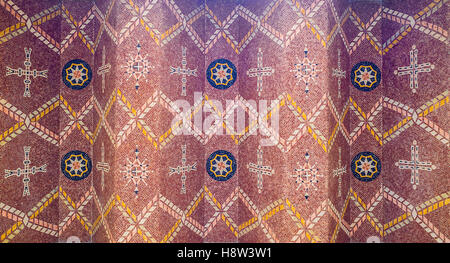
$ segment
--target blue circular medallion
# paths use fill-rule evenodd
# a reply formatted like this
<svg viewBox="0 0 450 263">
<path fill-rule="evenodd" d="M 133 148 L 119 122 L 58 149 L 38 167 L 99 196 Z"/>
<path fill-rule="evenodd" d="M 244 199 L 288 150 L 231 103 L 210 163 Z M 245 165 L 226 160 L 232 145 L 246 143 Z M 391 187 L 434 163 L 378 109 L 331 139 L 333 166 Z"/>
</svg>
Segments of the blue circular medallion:
<svg viewBox="0 0 450 263">
<path fill-rule="evenodd" d="M 218 181 L 226 181 L 230 179 L 235 173 L 237 169 L 237 163 L 234 157 L 230 152 L 223 150 L 218 150 L 211 154 L 207 160 L 206 165 L 206 169 L 211 178 Z"/>
<path fill-rule="evenodd" d="M 225 90 L 232 86 L 235 82 L 237 78 L 237 72 L 236 68 L 232 62 L 226 59 L 222 58 L 213 61 L 209 66 L 206 71 L 206 75 L 207 79 L 211 86 L 217 89 Z"/>
<path fill-rule="evenodd" d="M 351 163 L 351 170 L 353 174 L 357 179 L 361 181 L 368 182 L 375 180 L 379 175 L 381 171 L 381 162 L 379 158 L 375 154 L 371 152 L 359 152 L 353 159 Z"/>
<path fill-rule="evenodd" d="M 374 63 L 366 61 L 362 61 L 355 65 L 354 66 L 351 71 L 351 81 L 354 87 L 362 91 L 368 92 L 374 89 L 380 84 L 381 80 L 381 71 Z"/>
<path fill-rule="evenodd" d="M 92 167 L 92 163 L 90 157 L 84 152 L 78 150 L 74 150 L 69 152 L 65 154 L 61 160 L 61 171 L 68 179 L 76 181 L 82 180 L 86 178 L 91 173 Z"/>
<path fill-rule="evenodd" d="M 70 88 L 76 90 L 80 90 L 86 87 L 91 82 L 92 78 L 92 71 L 88 63 L 80 59 L 74 59 L 65 64 L 62 70 L 62 79 L 65 85 Z"/>
</svg>

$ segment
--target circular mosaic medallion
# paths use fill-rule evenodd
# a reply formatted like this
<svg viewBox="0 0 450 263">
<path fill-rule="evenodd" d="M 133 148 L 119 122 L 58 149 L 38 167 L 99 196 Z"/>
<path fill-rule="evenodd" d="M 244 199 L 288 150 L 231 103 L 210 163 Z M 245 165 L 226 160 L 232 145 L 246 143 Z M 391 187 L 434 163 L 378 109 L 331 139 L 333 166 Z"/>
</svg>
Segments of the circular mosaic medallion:
<svg viewBox="0 0 450 263">
<path fill-rule="evenodd" d="M 206 165 L 206 169 L 211 178 L 218 181 L 226 181 L 230 179 L 235 173 L 237 169 L 237 163 L 234 157 L 230 152 L 223 150 L 218 150 L 211 154 L 207 160 Z"/>
<path fill-rule="evenodd" d="M 375 180 L 379 175 L 381 171 L 381 162 L 377 156 L 371 152 L 359 152 L 353 159 L 351 163 L 351 169 L 353 174 L 357 179 L 361 181 L 368 182 Z"/>
<path fill-rule="evenodd" d="M 371 62 L 364 61 L 357 64 L 352 68 L 351 73 L 351 79 L 353 86 L 359 90 L 368 92 L 373 90 L 380 84 L 381 80 L 381 72 L 379 68 L 375 64 Z"/>
<path fill-rule="evenodd" d="M 65 64 L 62 71 L 62 78 L 65 85 L 70 88 L 76 90 L 80 90 L 86 87 L 91 82 L 92 78 L 92 71 L 88 63 L 82 60 L 78 59 L 74 59 Z"/>
<path fill-rule="evenodd" d="M 206 76 L 208 81 L 214 88 L 223 90 L 228 88 L 232 86 L 235 82 L 237 77 L 237 72 L 236 68 L 232 62 L 226 59 L 222 58 L 213 61 L 208 67 L 206 72 Z"/>
<path fill-rule="evenodd" d="M 76 181 L 82 180 L 86 178 L 91 173 L 92 167 L 92 163 L 90 157 L 84 152 L 75 150 L 69 152 L 65 154 L 61 160 L 61 171 L 68 179 Z"/>
</svg>

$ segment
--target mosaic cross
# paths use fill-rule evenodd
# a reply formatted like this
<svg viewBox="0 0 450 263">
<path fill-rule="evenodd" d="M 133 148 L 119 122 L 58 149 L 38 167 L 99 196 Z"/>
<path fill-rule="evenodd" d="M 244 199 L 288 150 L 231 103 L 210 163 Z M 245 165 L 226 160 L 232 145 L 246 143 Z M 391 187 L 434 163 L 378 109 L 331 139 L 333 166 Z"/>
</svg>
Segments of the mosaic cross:
<svg viewBox="0 0 450 263">
<path fill-rule="evenodd" d="M 290 70 L 290 72 L 294 72 L 294 75 L 297 80 L 297 84 L 298 84 L 303 81 L 306 85 L 305 89 L 305 93 L 308 93 L 310 89 L 309 90 L 309 85 L 312 83 L 316 82 L 317 76 L 318 78 L 318 73 L 322 71 L 321 70 L 317 68 L 319 64 L 314 62 L 314 58 L 311 62 L 308 57 L 308 50 L 306 46 L 305 45 L 304 53 L 304 57 L 302 61 L 297 57 L 297 59 L 298 63 L 294 64 L 294 69 Z"/>
<path fill-rule="evenodd" d="M 258 146 L 257 155 L 257 163 L 251 163 L 247 164 L 247 167 L 250 173 L 256 173 L 257 177 L 257 183 L 258 193 L 261 193 L 263 188 L 263 175 L 267 175 L 270 176 L 275 173 L 274 168 L 273 170 L 271 166 L 264 166 L 263 163 L 263 152 L 260 145 Z"/>
<path fill-rule="evenodd" d="M 150 73 L 150 68 L 154 68 L 150 64 L 149 60 L 146 59 L 148 55 L 142 56 L 141 53 L 141 46 L 139 42 L 136 47 L 137 51 L 137 53 L 134 57 L 130 55 L 129 59 L 126 66 L 122 66 L 122 68 L 125 68 L 128 75 L 127 79 L 131 77 L 131 76 L 134 77 L 135 81 L 135 87 L 136 91 L 138 90 L 140 86 L 139 82 L 142 78 L 146 79 L 146 75 Z"/>
<path fill-rule="evenodd" d="M 411 170 L 411 184 L 413 185 L 413 189 L 415 190 L 419 184 L 419 172 L 420 170 L 429 171 L 436 169 L 436 166 L 432 164 L 433 163 L 427 161 L 423 162 L 424 161 L 419 161 L 418 145 L 416 140 L 414 140 L 412 145 L 411 146 L 411 160 L 400 160 L 394 164 L 401 169 Z"/>
<path fill-rule="evenodd" d="M 401 67 L 398 67 L 398 69 L 394 71 L 394 74 L 400 76 L 405 75 L 409 75 L 410 79 L 410 88 L 414 94 L 415 92 L 416 94 L 418 87 L 418 74 L 424 72 L 429 72 L 434 69 L 435 66 L 429 62 L 418 64 L 418 51 L 415 45 L 413 45 L 412 48 L 409 53 L 410 53 L 410 65 Z"/>
<path fill-rule="evenodd" d="M 47 74 L 48 70 L 45 70 L 39 71 L 35 69 L 31 69 L 31 55 L 32 49 L 30 48 L 24 48 L 25 54 L 24 69 L 20 68 L 14 69 L 7 66 L 6 69 L 6 76 L 12 75 L 16 75 L 19 77 L 24 77 L 25 90 L 23 96 L 24 97 L 31 97 L 30 87 L 31 83 L 31 77 L 36 78 L 36 77 L 40 77 L 47 78 Z"/>
<path fill-rule="evenodd" d="M 23 169 L 19 168 L 15 170 L 9 170 L 5 169 L 5 178 L 7 178 L 11 176 L 15 176 L 19 177 L 23 175 L 23 181 L 24 187 L 23 192 L 23 196 L 27 195 L 28 196 L 30 195 L 29 184 L 30 180 L 29 176 L 38 173 L 38 172 L 45 173 L 47 164 L 45 164 L 39 167 L 34 166 L 30 168 L 31 160 L 30 162 L 29 155 L 31 148 L 30 146 L 25 146 L 23 147 L 24 151 L 24 162 L 23 160 L 24 167 Z"/>
<path fill-rule="evenodd" d="M 124 169 L 120 171 L 120 173 L 124 173 L 123 178 L 128 180 L 125 186 L 126 186 L 131 182 L 133 182 L 135 186 L 134 193 L 136 194 L 136 198 L 138 197 L 139 189 L 138 191 L 138 186 L 140 182 L 142 182 L 146 185 L 148 184 L 144 181 L 149 177 L 148 173 L 152 170 L 147 169 L 149 168 L 149 164 L 146 164 L 146 160 L 141 161 L 139 158 L 139 151 L 136 147 L 135 151 L 135 155 L 134 160 L 129 158 L 127 158 L 127 163 L 124 168 Z"/>
<path fill-rule="evenodd" d="M 334 69 L 332 69 L 332 76 L 334 76 L 338 78 L 338 98 L 342 97 L 341 96 L 341 79 L 345 78 L 346 71 L 343 71 L 341 68 L 341 51 L 342 50 L 338 49 L 338 59 L 337 64 L 338 62 L 338 67 Z"/>
<path fill-rule="evenodd" d="M 104 189 L 104 177 L 105 173 L 108 173 L 110 169 L 110 167 L 109 163 L 105 162 L 105 151 L 104 144 L 102 141 L 101 150 L 101 161 L 99 162 L 97 162 L 96 167 L 97 170 L 101 171 L 102 176 L 101 177 L 101 184 L 102 192 Z"/>
<path fill-rule="evenodd" d="M 187 76 L 197 76 L 197 72 L 196 74 L 197 69 L 193 69 L 186 68 L 187 64 L 186 55 L 186 47 L 182 47 L 182 63 L 181 61 L 182 66 L 174 67 L 170 66 L 170 74 L 178 74 L 182 75 L 182 80 L 181 78 L 182 86 L 181 95 L 186 97 L 186 90 Z"/>
<path fill-rule="evenodd" d="M 104 93 L 105 87 L 105 76 L 107 72 L 108 74 L 111 68 L 111 67 L 110 63 L 106 64 L 106 57 L 105 46 L 103 46 L 102 53 L 102 65 L 98 68 L 97 73 L 97 74 L 102 76 L 102 93 Z"/>
<path fill-rule="evenodd" d="M 346 172 L 346 166 L 345 164 L 342 168 L 341 153 L 341 149 L 339 146 L 338 151 L 339 155 L 338 164 L 338 168 L 333 170 L 333 175 L 334 177 L 338 177 L 338 197 L 342 196 L 341 195 L 342 181 L 342 174 L 343 176 Z"/>
<path fill-rule="evenodd" d="M 271 76 L 274 72 L 275 71 L 272 67 L 268 66 L 264 67 L 263 64 L 263 53 L 260 47 L 259 49 L 258 49 L 257 58 L 257 66 L 258 67 L 247 70 L 247 75 L 250 77 L 257 77 L 257 86 L 258 96 L 260 96 L 262 91 L 263 85 L 263 76 Z"/>
<path fill-rule="evenodd" d="M 319 170 L 316 166 L 316 164 L 312 165 L 309 163 L 310 156 L 308 152 L 306 152 L 305 157 L 306 162 L 302 165 L 301 166 L 299 161 L 298 164 L 301 167 L 297 169 L 294 169 L 295 174 L 291 175 L 291 177 L 296 178 L 296 182 L 298 185 L 296 189 L 297 190 L 301 187 L 303 186 L 305 193 L 305 199 L 309 199 L 309 193 L 311 189 L 317 190 L 317 188 L 316 184 L 319 182 L 318 177 L 323 177 L 323 175 L 319 174 Z"/>
<path fill-rule="evenodd" d="M 177 168 L 169 167 L 169 177 L 173 174 L 181 174 L 181 188 L 180 192 L 183 194 L 186 194 L 186 174 L 187 172 L 196 171 L 196 161 L 194 164 L 188 165 L 185 163 L 187 162 L 186 155 L 186 145 L 182 145 L 181 148 L 182 152 L 181 165 L 176 167 Z"/>
</svg>

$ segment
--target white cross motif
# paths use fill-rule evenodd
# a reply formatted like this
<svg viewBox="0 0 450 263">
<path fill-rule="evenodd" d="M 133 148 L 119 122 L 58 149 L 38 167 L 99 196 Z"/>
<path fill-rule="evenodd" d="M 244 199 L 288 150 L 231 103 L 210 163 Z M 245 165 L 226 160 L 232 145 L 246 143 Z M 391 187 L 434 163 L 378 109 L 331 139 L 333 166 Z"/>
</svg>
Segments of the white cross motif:
<svg viewBox="0 0 450 263">
<path fill-rule="evenodd" d="M 404 169 L 411 170 L 411 184 L 413 185 L 413 189 L 415 190 L 419 184 L 419 172 L 420 170 L 427 171 L 431 171 L 437 168 L 436 167 L 436 166 L 432 164 L 433 163 L 427 161 L 423 162 L 424 161 L 419 161 L 419 157 L 418 150 L 419 148 L 416 140 L 414 140 L 412 145 L 411 146 L 411 160 L 400 160 L 394 164 L 400 169 Z"/>
<path fill-rule="evenodd" d="M 105 46 L 103 46 L 102 53 L 102 64 L 98 69 L 97 74 L 102 76 L 102 93 L 104 93 L 105 87 L 105 76 L 107 72 L 108 74 L 111 68 L 111 67 L 110 63 L 106 64 L 106 59 Z"/>
<path fill-rule="evenodd" d="M 429 72 L 435 68 L 435 66 L 429 62 L 418 64 L 418 51 L 415 45 L 413 45 L 411 50 L 410 51 L 410 65 L 401 67 L 398 67 L 398 69 L 394 71 L 394 74 L 399 76 L 408 75 L 409 75 L 410 81 L 410 88 L 413 93 L 416 93 L 419 86 L 418 81 L 418 77 L 419 73 L 425 72 Z"/>
<path fill-rule="evenodd" d="M 186 90 L 187 76 L 197 76 L 197 72 L 196 74 L 197 69 L 193 69 L 186 68 L 187 64 L 186 55 L 186 47 L 182 47 L 182 66 L 174 67 L 170 66 L 170 74 L 178 74 L 182 75 L 182 80 L 181 78 L 182 86 L 181 95 L 186 97 Z"/>
<path fill-rule="evenodd" d="M 252 68 L 250 69 L 246 72 L 249 77 L 257 77 L 257 88 L 258 96 L 260 96 L 263 88 L 263 77 L 266 76 L 271 76 L 274 72 L 275 71 L 272 67 L 268 66 L 264 67 L 263 64 L 263 53 L 261 49 L 261 48 L 258 49 L 257 58 L 257 66 L 256 68 Z"/>
<path fill-rule="evenodd" d="M 186 155 L 186 145 L 182 145 L 181 147 L 182 151 L 181 166 L 178 166 L 174 168 L 170 167 L 169 168 L 169 177 L 173 174 L 181 174 L 181 181 L 182 183 L 180 192 L 183 194 L 186 194 L 186 174 L 187 172 L 196 171 L 196 161 L 194 164 L 188 165 L 185 163 L 187 162 Z"/>
<path fill-rule="evenodd" d="M 333 170 L 333 175 L 334 177 L 338 177 L 338 197 L 342 196 L 341 195 L 342 181 L 342 174 L 343 176 L 346 172 L 346 165 L 342 166 L 341 159 L 341 149 L 339 146 L 338 150 L 339 154 L 338 164 L 338 168 Z"/>
<path fill-rule="evenodd" d="M 260 145 L 258 146 L 257 155 L 257 163 L 251 163 L 247 164 L 247 169 L 248 167 L 249 172 L 256 173 L 257 177 L 257 183 L 258 193 L 261 193 L 263 189 L 263 175 L 267 175 L 270 176 L 275 173 L 274 168 L 273 170 L 271 166 L 264 166 L 263 163 L 263 152 Z"/>
<path fill-rule="evenodd" d="M 31 83 L 31 77 L 36 78 L 36 77 L 40 77 L 47 78 L 47 74 L 48 70 L 45 70 L 39 71 L 35 69 L 32 70 L 31 67 L 32 63 L 31 62 L 31 55 L 32 49 L 30 48 L 24 48 L 25 54 L 24 69 L 20 68 L 14 69 L 7 66 L 6 69 L 6 76 L 12 75 L 16 75 L 19 77 L 24 77 L 25 90 L 23 96 L 24 97 L 31 97 L 30 87 Z"/>
<path fill-rule="evenodd" d="M 333 69 L 332 70 L 332 76 L 334 76 L 338 78 L 338 98 L 341 98 L 341 79 L 345 78 L 346 76 L 346 71 L 343 71 L 341 68 L 341 51 L 342 50 L 338 49 L 338 59 L 337 64 L 338 62 L 338 67 Z"/>
<path fill-rule="evenodd" d="M 39 167 L 34 166 L 30 167 L 31 162 L 29 158 L 29 155 L 31 148 L 30 146 L 25 146 L 23 147 L 24 153 L 24 162 L 23 160 L 24 167 L 23 169 L 19 168 L 15 170 L 9 170 L 5 169 L 5 178 L 7 178 L 11 176 L 15 176 L 19 177 L 23 175 L 23 181 L 24 187 L 23 192 L 23 196 L 28 196 L 30 195 L 29 184 L 30 180 L 29 175 L 33 175 L 39 172 L 41 173 L 45 173 L 47 164 L 45 164 Z"/>
</svg>

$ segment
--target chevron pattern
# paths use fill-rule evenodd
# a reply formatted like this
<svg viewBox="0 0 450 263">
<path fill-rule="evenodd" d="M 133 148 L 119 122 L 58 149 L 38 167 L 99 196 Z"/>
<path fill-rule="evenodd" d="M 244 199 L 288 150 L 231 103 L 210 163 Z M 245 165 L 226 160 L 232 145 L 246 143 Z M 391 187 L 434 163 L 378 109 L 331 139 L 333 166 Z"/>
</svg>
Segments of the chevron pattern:
<svg viewBox="0 0 450 263">
<path fill-rule="evenodd" d="M 239 55 L 259 31 L 281 47 L 288 47 L 301 31 L 306 27 L 308 32 L 313 35 L 322 46 L 326 48 L 332 45 L 336 35 L 340 35 L 349 54 L 353 53 L 364 41 L 368 41 L 379 54 L 385 55 L 414 29 L 420 32 L 448 45 L 448 31 L 443 28 L 425 20 L 446 5 L 447 0 L 434 0 L 424 8 L 415 14 L 407 14 L 387 8 L 380 7 L 365 23 L 350 6 L 339 17 L 333 1 L 316 0 L 308 6 L 304 6 L 301 1 L 291 0 L 273 0 L 266 7 L 260 17 L 242 5 L 236 5 L 231 13 L 222 22 L 213 12 L 206 3 L 199 6 L 187 15 L 182 13 L 178 5 L 172 0 L 146 0 L 141 6 L 133 1 L 120 0 L 110 1 L 104 14 L 95 3 L 83 17 L 77 21 L 65 5 L 55 5 L 30 17 L 11 1 L 1 0 L 0 5 L 16 18 L 17 23 L 0 32 L 0 39 L 1 43 L 13 40 L 18 36 L 27 32 L 31 33 L 56 53 L 61 54 L 68 48 L 75 39 L 79 38 L 92 54 L 96 51 L 101 37 L 105 31 L 115 45 L 119 45 L 139 27 L 143 28 L 151 39 L 160 47 L 168 44 L 173 39 L 182 32 L 186 32 L 201 52 L 205 54 L 210 51 L 220 38 L 224 38 L 231 48 Z M 283 34 L 266 22 L 282 3 L 287 3 L 298 18 L 291 26 L 290 30 Z M 159 31 L 147 18 L 154 10 L 158 2 L 164 3 L 178 21 L 164 32 Z M 64 21 L 71 29 L 59 44 L 39 26 L 58 17 L 62 17 Z M 383 44 L 371 31 L 383 18 L 398 24 L 402 27 L 391 36 Z M 132 18 L 119 30 L 115 30 L 108 20 L 115 5 L 127 9 Z M 329 7 L 332 11 L 335 24 L 331 29 L 329 34 L 324 33 L 314 19 L 319 13 L 319 9 Z M 191 25 L 201 18 L 208 20 L 213 26 L 215 30 L 205 43 Z M 236 36 L 231 33 L 229 29 L 232 24 L 237 22 L 237 18 L 242 18 L 252 25 L 250 29 L 242 40 L 238 41 Z M 342 28 L 349 19 L 359 32 L 355 38 L 349 41 Z M 86 32 L 86 28 L 95 18 L 101 26 L 94 40 Z"/>
<path fill-rule="evenodd" d="M 281 242 L 276 233 L 271 227 L 269 219 L 285 211 L 297 226 L 297 233 L 291 237 L 290 242 L 320 242 L 319 238 L 314 234 L 314 225 L 328 213 L 335 221 L 335 228 L 332 240 L 337 236 L 341 229 L 350 238 L 366 220 L 376 230 L 380 237 L 386 236 L 407 225 L 415 222 L 421 227 L 434 239 L 438 242 L 449 242 L 448 238 L 427 219 L 426 215 L 445 208 L 450 202 L 450 192 L 443 193 L 415 206 L 388 188 L 381 188 L 366 204 L 357 193 L 350 189 L 347 195 L 343 211 L 339 212 L 329 199 L 324 201 L 308 219 L 304 219 L 288 198 L 282 198 L 261 209 L 256 206 L 249 197 L 241 188 L 237 187 L 224 202 L 218 201 L 205 185 L 195 196 L 186 209 L 182 210 L 161 194 L 155 195 L 139 214 L 135 215 L 119 195 L 112 195 L 103 207 L 94 188 L 89 189 L 80 200 L 75 203 L 61 187 L 50 192 L 26 213 L 0 202 L 1 216 L 13 220 L 14 224 L 0 236 L 0 242 L 11 242 L 25 227 L 48 235 L 57 236 L 64 232 L 74 220 L 79 221 L 86 232 L 93 236 L 101 227 L 109 229 L 107 219 L 112 210 L 117 210 L 130 225 L 121 236 L 115 237 L 108 234 L 109 242 L 128 242 L 133 235 L 139 235 L 143 241 L 150 243 L 162 242 L 169 243 L 174 241 L 181 228 L 186 227 L 199 236 L 204 238 L 209 234 L 216 224 L 222 223 L 227 225 L 231 233 L 236 236 L 241 237 L 258 228 L 262 229 L 266 237 L 265 242 Z M 144 223 L 155 216 L 157 210 L 163 211 L 173 217 L 176 221 L 172 228 L 166 230 L 166 234 L 162 240 L 155 240 L 150 231 L 145 228 Z M 54 201 L 59 199 L 71 211 L 64 217 L 58 225 L 36 219 L 39 214 Z M 402 211 L 383 224 L 374 216 L 373 211 L 384 199 L 397 206 Z M 236 204 L 238 199 L 244 204 L 243 209 L 248 209 L 253 217 L 238 225 L 227 212 L 230 207 Z M 204 226 L 190 216 L 196 211 L 203 200 L 211 206 L 215 212 Z M 341 217 L 349 207 L 350 199 L 361 213 L 350 223 Z M 98 214 L 97 218 L 91 223 L 82 212 L 88 202 L 95 204 Z"/>
</svg>

